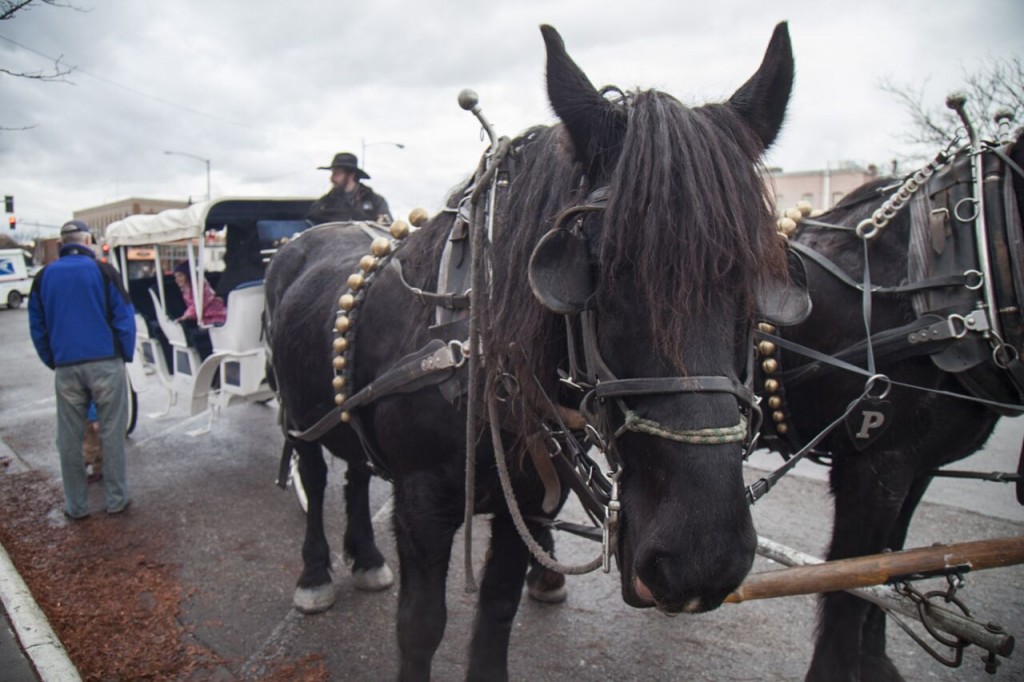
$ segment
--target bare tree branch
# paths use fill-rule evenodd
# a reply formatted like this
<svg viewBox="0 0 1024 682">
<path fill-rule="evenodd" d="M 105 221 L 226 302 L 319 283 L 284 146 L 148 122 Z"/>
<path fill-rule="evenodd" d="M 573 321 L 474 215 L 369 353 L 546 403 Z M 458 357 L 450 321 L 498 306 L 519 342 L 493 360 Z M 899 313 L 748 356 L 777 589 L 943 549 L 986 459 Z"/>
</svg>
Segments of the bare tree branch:
<svg viewBox="0 0 1024 682">
<path fill-rule="evenodd" d="M 30 5 L 37 4 L 41 4 L 81 11 L 80 8 L 74 6 L 58 0 L 0 0 L 0 21 L 11 19 L 20 11 L 29 8 Z"/>
<path fill-rule="evenodd" d="M 39 81 L 70 83 L 65 77 L 74 71 L 74 67 L 61 65 L 62 55 L 54 60 L 52 71 L 17 71 L 0 66 L 0 75 Z M 85 11 L 80 8 L 59 0 L 0 0 L 0 21 L 12 20 L 20 12 L 32 9 L 33 5 L 45 5 L 79 11 Z M 18 44 L 8 38 L 4 39 L 18 46 Z"/>
<path fill-rule="evenodd" d="M 993 117 L 1000 111 L 1009 111 L 1019 132 L 1024 116 L 1024 64 L 1019 56 L 1005 58 L 991 58 L 975 72 L 964 71 L 962 92 L 966 97 L 966 108 L 973 125 L 983 139 L 998 139 L 998 128 Z M 916 86 L 908 84 L 899 85 L 886 78 L 878 86 L 903 106 L 910 118 L 910 123 L 900 138 L 914 149 L 909 158 L 929 156 L 947 143 L 962 124 L 957 114 L 945 106 L 945 97 L 937 104 L 926 104 L 925 92 L 927 83 Z"/>
</svg>

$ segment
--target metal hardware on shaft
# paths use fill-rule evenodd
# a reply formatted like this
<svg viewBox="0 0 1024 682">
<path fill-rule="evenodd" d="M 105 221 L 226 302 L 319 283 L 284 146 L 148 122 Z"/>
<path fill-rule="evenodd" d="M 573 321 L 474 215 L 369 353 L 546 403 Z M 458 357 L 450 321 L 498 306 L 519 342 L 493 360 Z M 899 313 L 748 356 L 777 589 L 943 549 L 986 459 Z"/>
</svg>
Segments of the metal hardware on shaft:
<svg viewBox="0 0 1024 682">
<path fill-rule="evenodd" d="M 995 299 L 994 287 L 987 285 L 993 281 L 989 251 L 985 209 L 982 146 L 981 142 L 966 110 L 966 96 L 957 93 L 949 96 L 946 101 L 947 107 L 955 111 L 963 124 L 967 132 L 971 151 L 971 168 L 974 199 L 976 204 L 975 231 L 976 246 L 979 268 L 986 284 L 983 290 L 989 325 L 996 338 L 1002 338 L 996 313 L 998 309 Z"/>
<path fill-rule="evenodd" d="M 997 126 L 997 143 L 1000 144 L 1012 141 L 1012 135 L 1010 126 L 1014 119 L 1013 112 L 1007 109 L 1000 109 L 995 114 L 993 119 Z"/>
<path fill-rule="evenodd" d="M 474 114 L 480 122 L 488 136 L 492 145 L 496 143 L 498 138 L 495 130 L 483 114 L 479 106 L 479 97 L 475 91 L 467 88 L 461 91 L 458 96 L 458 103 L 461 108 Z"/>
</svg>

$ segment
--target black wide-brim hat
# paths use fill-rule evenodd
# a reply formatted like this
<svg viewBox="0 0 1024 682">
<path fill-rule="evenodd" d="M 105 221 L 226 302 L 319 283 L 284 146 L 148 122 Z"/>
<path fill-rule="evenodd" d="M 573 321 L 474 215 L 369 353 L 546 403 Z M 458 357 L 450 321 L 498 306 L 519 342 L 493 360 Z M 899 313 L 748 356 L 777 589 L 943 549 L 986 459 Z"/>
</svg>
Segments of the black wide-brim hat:
<svg viewBox="0 0 1024 682">
<path fill-rule="evenodd" d="M 333 170 L 338 168 L 355 171 L 357 175 L 360 179 L 369 179 L 370 177 L 366 172 L 358 167 L 358 160 L 357 156 L 351 153 L 343 152 L 335 155 L 330 165 L 318 168 L 324 170 Z"/>
</svg>

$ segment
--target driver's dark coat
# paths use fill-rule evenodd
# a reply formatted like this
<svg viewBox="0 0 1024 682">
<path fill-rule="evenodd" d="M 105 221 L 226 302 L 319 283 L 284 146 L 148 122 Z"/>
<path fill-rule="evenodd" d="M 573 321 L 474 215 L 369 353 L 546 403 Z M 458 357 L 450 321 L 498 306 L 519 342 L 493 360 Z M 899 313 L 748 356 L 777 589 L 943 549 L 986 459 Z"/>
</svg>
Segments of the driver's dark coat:
<svg viewBox="0 0 1024 682">
<path fill-rule="evenodd" d="M 360 183 L 353 192 L 347 193 L 336 187 L 315 202 L 306 217 L 314 224 L 341 221 L 374 221 L 389 225 L 393 220 L 386 200 L 367 186 Z"/>
</svg>

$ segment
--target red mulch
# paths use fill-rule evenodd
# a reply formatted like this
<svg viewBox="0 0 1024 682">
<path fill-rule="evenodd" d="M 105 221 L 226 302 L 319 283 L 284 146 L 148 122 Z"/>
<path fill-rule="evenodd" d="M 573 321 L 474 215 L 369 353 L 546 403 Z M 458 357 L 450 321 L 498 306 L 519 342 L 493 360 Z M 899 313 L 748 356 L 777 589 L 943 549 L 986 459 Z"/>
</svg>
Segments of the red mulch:
<svg viewBox="0 0 1024 682">
<path fill-rule="evenodd" d="M 173 531 L 147 524 L 133 524 L 127 515 L 109 517 L 101 511 L 82 521 L 63 521 L 61 490 L 43 474 L 34 471 L 15 475 L 5 473 L 7 462 L 0 461 L 0 539 L 84 680 L 188 680 L 223 679 L 230 664 L 192 637 L 180 618 L 182 600 L 190 594 L 177 581 L 177 567 L 162 560 L 163 548 Z M 272 681 L 324 682 L 328 677 L 322 656 L 310 655 L 295 661 L 277 661 L 262 679 Z"/>
</svg>

